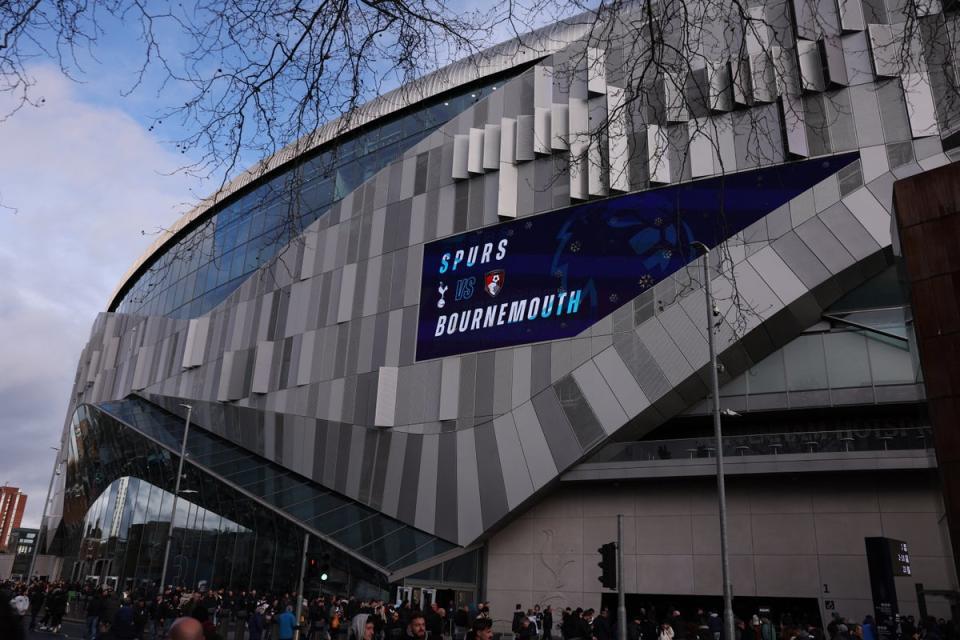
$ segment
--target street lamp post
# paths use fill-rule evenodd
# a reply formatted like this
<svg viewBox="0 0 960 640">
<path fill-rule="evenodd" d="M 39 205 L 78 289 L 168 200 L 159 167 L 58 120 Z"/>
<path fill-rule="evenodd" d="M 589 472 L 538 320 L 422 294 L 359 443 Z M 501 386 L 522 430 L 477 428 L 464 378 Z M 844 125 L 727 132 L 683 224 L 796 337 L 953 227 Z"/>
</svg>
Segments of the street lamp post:
<svg viewBox="0 0 960 640">
<path fill-rule="evenodd" d="M 719 312 L 715 307 L 713 302 L 709 269 L 709 248 L 701 242 L 694 241 L 689 244 L 701 251 L 703 258 L 703 271 L 706 306 L 707 334 L 710 365 L 711 392 L 713 400 L 712 405 L 716 460 L 716 476 L 718 495 L 720 530 L 720 545 L 723 595 L 725 640 L 735 640 L 735 628 L 732 604 L 732 589 L 729 562 L 725 486 L 723 460 L 721 417 L 717 360 L 714 339 L 714 316 L 719 316 Z"/>
<path fill-rule="evenodd" d="M 180 406 L 187 408 L 187 413 L 178 466 L 169 528 L 164 552 L 162 570 L 160 580 L 158 587 L 160 593 L 164 593 L 169 556 L 173 535 L 177 504 L 180 488 L 183 466 L 186 453 L 186 448 L 189 431 L 193 405 L 181 404 Z"/>
<path fill-rule="evenodd" d="M 49 447 L 56 452 L 55 465 L 53 469 L 48 487 L 48 491 L 41 521 L 34 544 L 33 551 L 27 577 L 28 584 L 32 580 L 34 573 L 36 561 L 41 540 L 41 535 L 46 524 L 47 511 L 52 491 L 54 480 L 59 471 L 60 463 L 60 448 L 56 447 Z"/>
</svg>

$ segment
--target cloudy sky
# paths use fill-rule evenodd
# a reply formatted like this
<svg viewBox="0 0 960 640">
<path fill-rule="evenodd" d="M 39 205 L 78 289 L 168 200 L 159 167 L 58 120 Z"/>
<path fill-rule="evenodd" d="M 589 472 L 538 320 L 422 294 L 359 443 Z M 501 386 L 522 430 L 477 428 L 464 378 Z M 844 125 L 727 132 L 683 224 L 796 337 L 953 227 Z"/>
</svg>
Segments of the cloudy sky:
<svg viewBox="0 0 960 640">
<path fill-rule="evenodd" d="M 170 225 L 204 187 L 175 171 L 184 158 L 155 132 L 149 132 L 140 116 L 141 102 L 121 99 L 119 87 L 104 75 L 90 74 L 82 84 L 67 79 L 52 67 L 37 66 L 30 70 L 37 82 L 35 95 L 45 98 L 42 108 L 25 108 L 0 126 L 0 343 L 0 483 L 18 486 L 29 495 L 24 525 L 38 525 L 54 459 L 50 446 L 57 446 L 78 357 L 97 313 L 106 308 L 108 297 L 124 272 L 153 240 L 157 229 Z"/>
<path fill-rule="evenodd" d="M 92 52 L 79 51 L 73 79 L 66 78 L 56 67 L 39 64 L 27 69 L 36 82 L 31 97 L 43 105 L 23 109 L 0 123 L 0 422 L 0 483 L 19 487 L 29 496 L 24 525 L 39 525 L 55 454 L 50 448 L 58 444 L 79 355 L 97 313 L 103 311 L 121 276 L 162 230 L 212 190 L 214 181 L 204 182 L 176 171 L 194 158 L 182 155 L 171 140 L 185 134 L 171 122 L 152 128 L 154 114 L 181 99 L 177 87 L 162 83 L 163 74 L 147 75 L 140 89 L 127 96 L 143 58 L 142 44 L 135 41 L 126 25 L 101 16 L 102 32 Z M 511 35 L 509 25 L 501 23 L 492 37 L 495 42 Z M 0 93 L 0 115 L 8 113 L 11 106 Z M 535 26 L 551 20 L 542 14 L 530 20 Z M 255 160 L 247 156 L 239 165 Z M 175 41 L 178 34 L 166 33 Z"/>
</svg>

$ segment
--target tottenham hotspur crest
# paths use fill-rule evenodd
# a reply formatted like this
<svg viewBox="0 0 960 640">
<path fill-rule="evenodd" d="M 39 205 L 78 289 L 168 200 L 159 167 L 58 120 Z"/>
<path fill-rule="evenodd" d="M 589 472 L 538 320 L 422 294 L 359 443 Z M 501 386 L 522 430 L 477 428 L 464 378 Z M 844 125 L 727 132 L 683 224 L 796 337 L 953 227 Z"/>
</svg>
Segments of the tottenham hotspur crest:
<svg viewBox="0 0 960 640">
<path fill-rule="evenodd" d="M 484 289 L 489 296 L 495 297 L 502 291 L 505 280 L 505 271 L 501 269 L 487 272 L 484 278 Z"/>
</svg>

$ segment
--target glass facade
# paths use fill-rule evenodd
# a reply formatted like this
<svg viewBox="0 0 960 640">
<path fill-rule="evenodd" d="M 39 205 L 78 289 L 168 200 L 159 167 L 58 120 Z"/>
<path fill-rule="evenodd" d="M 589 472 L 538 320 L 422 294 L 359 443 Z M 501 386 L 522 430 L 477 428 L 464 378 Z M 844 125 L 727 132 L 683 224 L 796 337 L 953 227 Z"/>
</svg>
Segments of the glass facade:
<svg viewBox="0 0 960 640">
<path fill-rule="evenodd" d="M 308 554 L 329 564 L 330 588 L 345 585 L 371 593 L 382 593 L 387 587 L 388 570 L 425 560 L 454 546 L 323 489 L 196 427 L 190 431 L 180 497 L 173 520 L 167 583 L 192 588 L 199 587 L 293 591 L 298 580 L 304 533 L 312 533 Z M 148 588 L 160 579 L 164 546 L 171 527 L 174 486 L 183 421 L 138 397 L 101 406 L 81 405 L 74 414 L 69 436 L 63 518 L 55 541 L 59 554 L 65 556 L 64 575 L 72 579 L 109 581 L 124 589 Z M 383 570 L 372 566 L 379 560 Z"/>
<path fill-rule="evenodd" d="M 310 156 L 298 161 L 264 183 L 227 203 L 154 259 L 111 310 L 125 313 L 190 318 L 202 315 L 221 302 L 254 271 L 269 261 L 307 226 L 329 210 L 330 206 L 354 190 L 435 130 L 501 86 L 506 78 L 500 77 L 471 88 L 459 88 L 455 94 L 438 97 L 407 112 L 381 119 L 372 127 L 344 136 Z M 418 160 L 418 170 L 426 174 L 426 154 Z M 521 72 L 525 66 L 510 71 L 511 76 Z"/>
<path fill-rule="evenodd" d="M 920 400 L 908 393 L 894 395 L 896 387 L 908 390 L 921 382 L 920 372 L 911 349 L 908 299 L 898 279 L 897 266 L 892 266 L 831 306 L 823 315 L 823 320 L 721 388 L 721 395 L 729 399 L 739 398 L 742 402 L 734 404 L 737 410 L 763 410 L 790 406 L 873 403 Z M 695 412 L 706 411 L 710 408 L 703 403 Z"/>
</svg>

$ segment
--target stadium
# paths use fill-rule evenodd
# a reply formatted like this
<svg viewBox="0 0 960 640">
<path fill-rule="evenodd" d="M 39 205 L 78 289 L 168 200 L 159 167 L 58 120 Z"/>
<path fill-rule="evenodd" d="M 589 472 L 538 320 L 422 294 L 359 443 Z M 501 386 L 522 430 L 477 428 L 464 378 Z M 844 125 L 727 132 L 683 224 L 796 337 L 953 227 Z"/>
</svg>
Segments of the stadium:
<svg viewBox="0 0 960 640">
<path fill-rule="evenodd" d="M 949 392 L 932 383 L 953 351 L 919 346 L 933 297 L 912 261 L 950 252 L 946 233 L 900 238 L 907 214 L 949 188 L 955 129 L 956 60 L 927 37 L 956 30 L 956 15 L 925 3 L 922 23 L 945 27 L 908 33 L 902 13 L 857 0 L 816 5 L 769 0 L 749 6 L 750 28 L 738 30 L 718 21 L 698 25 L 695 39 L 665 10 L 661 36 L 686 55 L 650 70 L 643 62 L 655 46 L 630 32 L 624 15 L 572 19 L 502 44 L 382 96 L 256 165 L 182 218 L 123 274 L 81 353 L 41 537 L 37 573 L 131 590 L 160 581 L 190 589 L 297 590 L 302 557 L 310 558 L 306 590 L 465 604 L 485 599 L 500 620 L 519 603 L 600 607 L 613 595 L 599 583 L 598 547 L 615 539 L 617 515 L 624 515 L 624 580 L 629 608 L 644 602 L 717 607 L 721 582 L 707 327 L 713 328 L 719 354 L 734 608 L 862 616 L 874 610 L 865 538 L 882 537 L 908 544 L 910 576 L 896 581 L 900 613 L 919 614 L 915 582 L 930 590 L 957 591 L 953 527 L 960 526 L 954 464 L 958 445 Z M 701 244 L 709 248 L 714 310 L 704 303 Z M 890 52 L 915 36 L 919 58 L 898 67 Z M 930 614 L 948 616 L 950 599 L 929 598 Z M 939 175 L 908 193 L 899 185 Z M 182 477 L 176 473 L 188 418 Z"/>
</svg>

